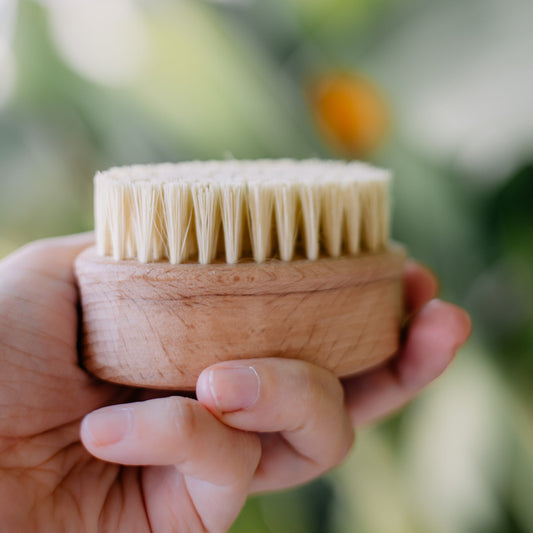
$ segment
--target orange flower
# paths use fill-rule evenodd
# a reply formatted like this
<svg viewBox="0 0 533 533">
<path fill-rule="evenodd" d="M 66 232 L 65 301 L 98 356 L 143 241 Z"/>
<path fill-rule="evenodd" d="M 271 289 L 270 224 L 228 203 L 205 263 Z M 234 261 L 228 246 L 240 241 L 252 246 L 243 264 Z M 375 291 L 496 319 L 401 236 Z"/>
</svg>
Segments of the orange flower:
<svg viewBox="0 0 533 533">
<path fill-rule="evenodd" d="M 337 72 L 320 76 L 315 82 L 310 84 L 309 97 L 312 110 L 323 134 L 328 142 L 344 155 L 348 157 L 360 157 L 368 155 L 376 149 L 383 140 L 388 128 L 388 115 L 385 103 L 375 86 L 369 81 L 355 74 Z"/>
</svg>

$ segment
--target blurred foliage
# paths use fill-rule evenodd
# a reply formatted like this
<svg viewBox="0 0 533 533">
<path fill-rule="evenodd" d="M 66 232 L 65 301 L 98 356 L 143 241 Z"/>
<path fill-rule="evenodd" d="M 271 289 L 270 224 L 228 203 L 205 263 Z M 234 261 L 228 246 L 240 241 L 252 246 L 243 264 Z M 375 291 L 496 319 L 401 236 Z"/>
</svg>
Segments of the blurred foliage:
<svg viewBox="0 0 533 533">
<path fill-rule="evenodd" d="M 112 0 L 73 3 L 68 0 L 7 0 L 0 7 L 0 257 L 33 238 L 91 229 L 92 176 L 96 170 L 119 164 L 227 157 L 364 157 L 395 170 L 393 235 L 407 245 L 412 255 L 429 264 L 441 278 L 442 296 L 468 308 L 474 319 L 474 336 L 450 371 L 409 408 L 380 426 L 361 432 L 356 448 L 344 465 L 331 475 L 297 490 L 250 499 L 232 532 L 431 533 L 513 533 L 533 531 L 533 303 L 533 70 L 531 66 L 533 4 L 525 0 L 218 0 Z"/>
</svg>

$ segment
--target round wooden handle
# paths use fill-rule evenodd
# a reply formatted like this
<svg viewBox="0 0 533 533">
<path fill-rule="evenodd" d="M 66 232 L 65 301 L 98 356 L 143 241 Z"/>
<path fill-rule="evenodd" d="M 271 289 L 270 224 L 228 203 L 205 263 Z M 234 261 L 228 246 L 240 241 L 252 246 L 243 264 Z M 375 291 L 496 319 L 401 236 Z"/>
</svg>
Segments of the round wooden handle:
<svg viewBox="0 0 533 533">
<path fill-rule="evenodd" d="M 98 256 L 94 248 L 87 249 L 77 258 L 75 268 L 81 295 L 82 317 L 82 360 L 86 369 L 103 380 L 135 386 L 182 390 L 194 389 L 200 371 L 216 362 L 269 356 L 303 359 L 329 369 L 340 377 L 348 376 L 379 364 L 394 354 L 398 347 L 403 308 L 402 301 L 402 275 L 405 252 L 399 245 L 391 245 L 387 251 L 350 257 L 284 262 L 273 260 L 262 263 L 245 262 L 234 265 L 220 263 L 207 265 L 191 264 L 171 265 L 165 262 L 142 264 L 132 260 L 117 261 Z"/>
</svg>

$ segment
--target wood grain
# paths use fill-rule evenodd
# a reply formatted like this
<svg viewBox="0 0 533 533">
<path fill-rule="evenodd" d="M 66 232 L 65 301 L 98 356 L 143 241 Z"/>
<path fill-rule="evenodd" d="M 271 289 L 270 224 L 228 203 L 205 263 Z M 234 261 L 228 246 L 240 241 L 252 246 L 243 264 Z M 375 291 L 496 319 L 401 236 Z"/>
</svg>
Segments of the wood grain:
<svg viewBox="0 0 533 533">
<path fill-rule="evenodd" d="M 304 359 L 329 369 L 342 378 L 379 364 L 394 354 L 398 347 L 403 308 L 402 301 L 402 275 L 405 252 L 399 245 L 391 245 L 386 252 L 360 255 L 356 257 L 322 258 L 315 261 L 300 259 L 289 262 L 273 260 L 264 263 L 244 262 L 234 265 L 223 263 L 204 265 L 195 263 L 177 265 L 161 262 L 144 265 L 132 260 L 118 261 L 97 255 L 94 248 L 87 249 L 76 260 L 76 273 L 81 294 L 83 363 L 87 370 L 103 380 L 129 385 L 155 388 L 185 390 L 194 389 L 198 375 L 206 367 L 219 361 L 261 357 L 283 357 Z"/>
</svg>

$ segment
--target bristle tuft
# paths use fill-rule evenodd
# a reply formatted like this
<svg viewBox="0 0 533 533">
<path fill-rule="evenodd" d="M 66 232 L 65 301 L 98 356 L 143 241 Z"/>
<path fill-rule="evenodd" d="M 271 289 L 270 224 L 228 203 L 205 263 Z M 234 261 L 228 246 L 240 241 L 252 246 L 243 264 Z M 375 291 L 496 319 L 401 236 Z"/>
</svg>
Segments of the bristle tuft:
<svg viewBox="0 0 533 533">
<path fill-rule="evenodd" d="M 257 181 L 248 184 L 248 202 L 249 224 L 250 237 L 254 260 L 257 262 L 263 262 L 271 255 L 272 243 L 271 231 L 272 229 L 272 217 L 274 201 L 274 195 L 273 188 L 270 184 Z"/>
<path fill-rule="evenodd" d="M 208 264 L 213 262 L 216 256 L 220 221 L 219 196 L 219 185 L 215 182 L 201 182 L 192 184 L 192 195 L 195 215 L 196 231 L 198 247 L 198 260 L 200 264 Z"/>
<path fill-rule="evenodd" d="M 192 217 L 193 214 L 190 187 L 188 183 L 180 181 L 165 183 L 163 186 L 163 217 L 166 229 L 166 234 L 167 238 L 166 243 L 168 259 L 171 264 L 178 264 L 188 259 L 188 254 L 187 239 L 191 225 Z"/>
<path fill-rule="evenodd" d="M 243 204 L 245 192 L 245 182 L 230 182 L 222 183 L 220 190 L 221 214 L 224 237 L 226 262 L 230 264 L 237 263 L 241 255 L 242 246 L 243 220 Z"/>
<path fill-rule="evenodd" d="M 388 181 L 383 179 L 367 179 L 361 183 L 362 229 L 362 240 L 367 250 L 376 251 L 384 247 L 388 241 L 389 225 L 388 188 Z"/>
<path fill-rule="evenodd" d="M 319 182 L 312 180 L 299 184 L 299 193 L 302 216 L 302 229 L 305 245 L 306 257 L 310 260 L 314 260 L 318 258 L 320 251 L 320 222 L 321 200 L 322 187 Z"/>
<path fill-rule="evenodd" d="M 324 237 L 324 245 L 328 254 L 332 257 L 337 257 L 341 255 L 342 249 L 342 237 L 344 204 L 341 183 L 334 179 L 324 184 L 322 196 L 322 221 Z"/>
<path fill-rule="evenodd" d="M 281 260 L 286 261 L 292 261 L 297 234 L 297 211 L 298 191 L 295 183 L 289 181 L 276 183 L 274 187 L 275 212 L 277 233 L 278 237 L 278 247 Z"/>
</svg>

